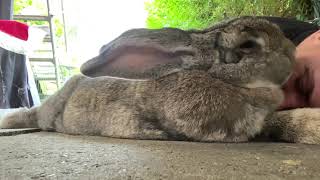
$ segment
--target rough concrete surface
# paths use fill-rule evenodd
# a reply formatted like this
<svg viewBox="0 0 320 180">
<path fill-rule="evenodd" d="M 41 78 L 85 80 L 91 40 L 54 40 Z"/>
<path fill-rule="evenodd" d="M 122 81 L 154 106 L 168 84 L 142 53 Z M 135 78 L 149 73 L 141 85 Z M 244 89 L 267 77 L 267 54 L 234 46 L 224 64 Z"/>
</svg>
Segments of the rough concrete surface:
<svg viewBox="0 0 320 180">
<path fill-rule="evenodd" d="M 197 179 L 246 179 L 250 180 L 269 179 L 275 180 L 280 179 L 320 179 L 320 146 L 312 145 L 277 143 L 242 143 L 236 144 L 160 141 L 113 139 L 104 137 L 82 136 L 74 136 L 56 133 L 42 132 L 24 134 L 13 136 L 0 136 L 0 180 L 13 179 Z"/>
</svg>

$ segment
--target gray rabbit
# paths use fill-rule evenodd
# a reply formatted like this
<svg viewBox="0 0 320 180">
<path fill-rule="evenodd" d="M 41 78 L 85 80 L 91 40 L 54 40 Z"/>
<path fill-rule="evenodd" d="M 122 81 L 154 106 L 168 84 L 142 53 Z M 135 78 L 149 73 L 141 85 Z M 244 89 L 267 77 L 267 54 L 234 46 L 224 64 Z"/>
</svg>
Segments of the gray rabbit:
<svg viewBox="0 0 320 180">
<path fill-rule="evenodd" d="M 135 29 L 127 31 L 105 46 L 100 49 L 100 55 L 83 64 L 80 71 L 85 75 L 76 75 L 67 82 L 64 87 L 46 100 L 41 106 L 28 109 L 22 109 L 5 117 L 0 125 L 1 128 L 15 128 L 38 127 L 44 130 L 79 135 L 95 135 L 122 138 L 143 139 L 176 140 L 201 141 L 208 142 L 245 142 L 259 134 L 275 136 L 280 140 L 307 143 L 320 143 L 318 132 L 319 126 L 310 128 L 308 124 L 320 123 L 313 119 L 299 122 L 298 116 L 292 116 L 292 111 L 273 113 L 283 98 L 280 86 L 286 81 L 292 69 L 294 59 L 293 54 L 295 47 L 290 41 L 286 39 L 278 27 L 265 20 L 252 17 L 242 17 L 217 24 L 209 29 L 184 31 L 179 29 L 169 28 L 155 30 L 141 29 Z M 306 111 L 302 109 L 300 115 Z"/>
</svg>

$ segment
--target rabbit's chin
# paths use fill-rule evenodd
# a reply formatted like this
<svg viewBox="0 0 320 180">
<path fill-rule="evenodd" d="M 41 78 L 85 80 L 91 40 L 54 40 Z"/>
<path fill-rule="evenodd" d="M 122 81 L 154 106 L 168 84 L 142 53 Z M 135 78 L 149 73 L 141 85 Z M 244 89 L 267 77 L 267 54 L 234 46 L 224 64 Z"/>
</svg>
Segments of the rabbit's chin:
<svg viewBox="0 0 320 180">
<path fill-rule="evenodd" d="M 257 80 L 253 81 L 244 85 L 244 87 L 252 89 L 257 88 L 263 88 L 276 89 L 280 89 L 281 86 L 270 81 L 264 80 Z"/>
<path fill-rule="evenodd" d="M 247 88 L 255 92 L 254 95 L 255 96 L 260 97 L 258 98 L 264 101 L 267 102 L 271 103 L 269 105 L 274 108 L 278 108 L 284 100 L 285 96 L 284 97 L 284 93 L 280 85 L 271 82 L 269 81 L 257 80 L 250 83 L 243 85 L 243 87 Z"/>
</svg>

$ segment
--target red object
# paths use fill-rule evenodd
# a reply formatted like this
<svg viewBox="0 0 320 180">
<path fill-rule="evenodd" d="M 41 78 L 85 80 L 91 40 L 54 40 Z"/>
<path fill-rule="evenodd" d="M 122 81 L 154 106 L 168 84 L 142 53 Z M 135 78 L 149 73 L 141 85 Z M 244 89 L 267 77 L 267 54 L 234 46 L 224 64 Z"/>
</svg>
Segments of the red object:
<svg viewBox="0 0 320 180">
<path fill-rule="evenodd" d="M 17 22 L 18 21 L 6 20 L 0 20 L 0 31 L 4 32 L 5 33 L 15 37 L 22 40 L 27 41 L 28 39 L 28 30 L 29 26 L 23 23 Z"/>
</svg>

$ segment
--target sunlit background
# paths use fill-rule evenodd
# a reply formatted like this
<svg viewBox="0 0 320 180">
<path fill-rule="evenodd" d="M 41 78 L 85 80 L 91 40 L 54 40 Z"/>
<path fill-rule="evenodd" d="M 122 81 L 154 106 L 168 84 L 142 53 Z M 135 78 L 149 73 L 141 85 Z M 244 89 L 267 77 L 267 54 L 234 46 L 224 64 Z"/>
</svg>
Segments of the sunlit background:
<svg viewBox="0 0 320 180">
<path fill-rule="evenodd" d="M 55 24 L 57 38 L 58 37 L 64 38 L 61 32 L 63 25 L 62 15 L 63 13 L 67 42 L 68 56 L 64 58 L 64 61 L 68 61 L 73 60 L 73 65 L 80 66 L 85 61 L 94 56 L 96 56 L 101 46 L 107 43 L 118 36 L 126 30 L 134 28 L 142 28 L 146 26 L 146 22 L 147 14 L 144 3 L 150 0 L 81 0 L 50 0 L 51 9 L 51 13 L 56 20 Z M 46 4 L 46 0 L 15 0 L 14 8 L 15 10 L 15 14 L 32 15 L 43 15 L 47 14 Z M 29 20 L 28 25 L 35 25 L 33 24 Z"/>
<path fill-rule="evenodd" d="M 46 35 L 37 46 L 31 54 L 28 54 L 31 64 L 31 68 L 33 72 L 41 99 L 45 99 L 48 95 L 52 94 L 65 82 L 73 75 L 79 73 L 81 64 L 93 57 L 97 56 L 100 48 L 118 36 L 125 31 L 134 28 L 142 28 L 146 27 L 146 21 L 148 13 L 145 9 L 145 2 L 152 2 L 152 0 L 56 0 L 49 0 L 50 10 L 50 14 L 52 14 L 52 20 L 53 36 L 50 35 L 50 26 L 48 21 L 34 20 L 20 20 L 32 27 L 42 30 Z M 30 16 L 48 16 L 47 0 L 14 0 L 14 15 Z M 38 58 L 53 58 L 56 63 L 49 62 L 45 61 L 33 60 Z M 53 38 L 55 57 L 53 54 L 51 40 L 44 40 Z M 34 38 L 40 35 L 35 34 Z"/>
<path fill-rule="evenodd" d="M 96 55 L 100 47 L 118 36 L 125 31 L 132 28 L 141 28 L 146 26 L 147 13 L 144 7 L 144 0 L 89 0 L 91 1 L 83 0 L 79 0 L 75 1 L 64 1 L 65 8 L 66 28 L 71 27 L 76 27 L 77 31 L 76 37 L 68 41 L 68 47 L 71 53 L 79 57 L 79 64 Z"/>
</svg>

